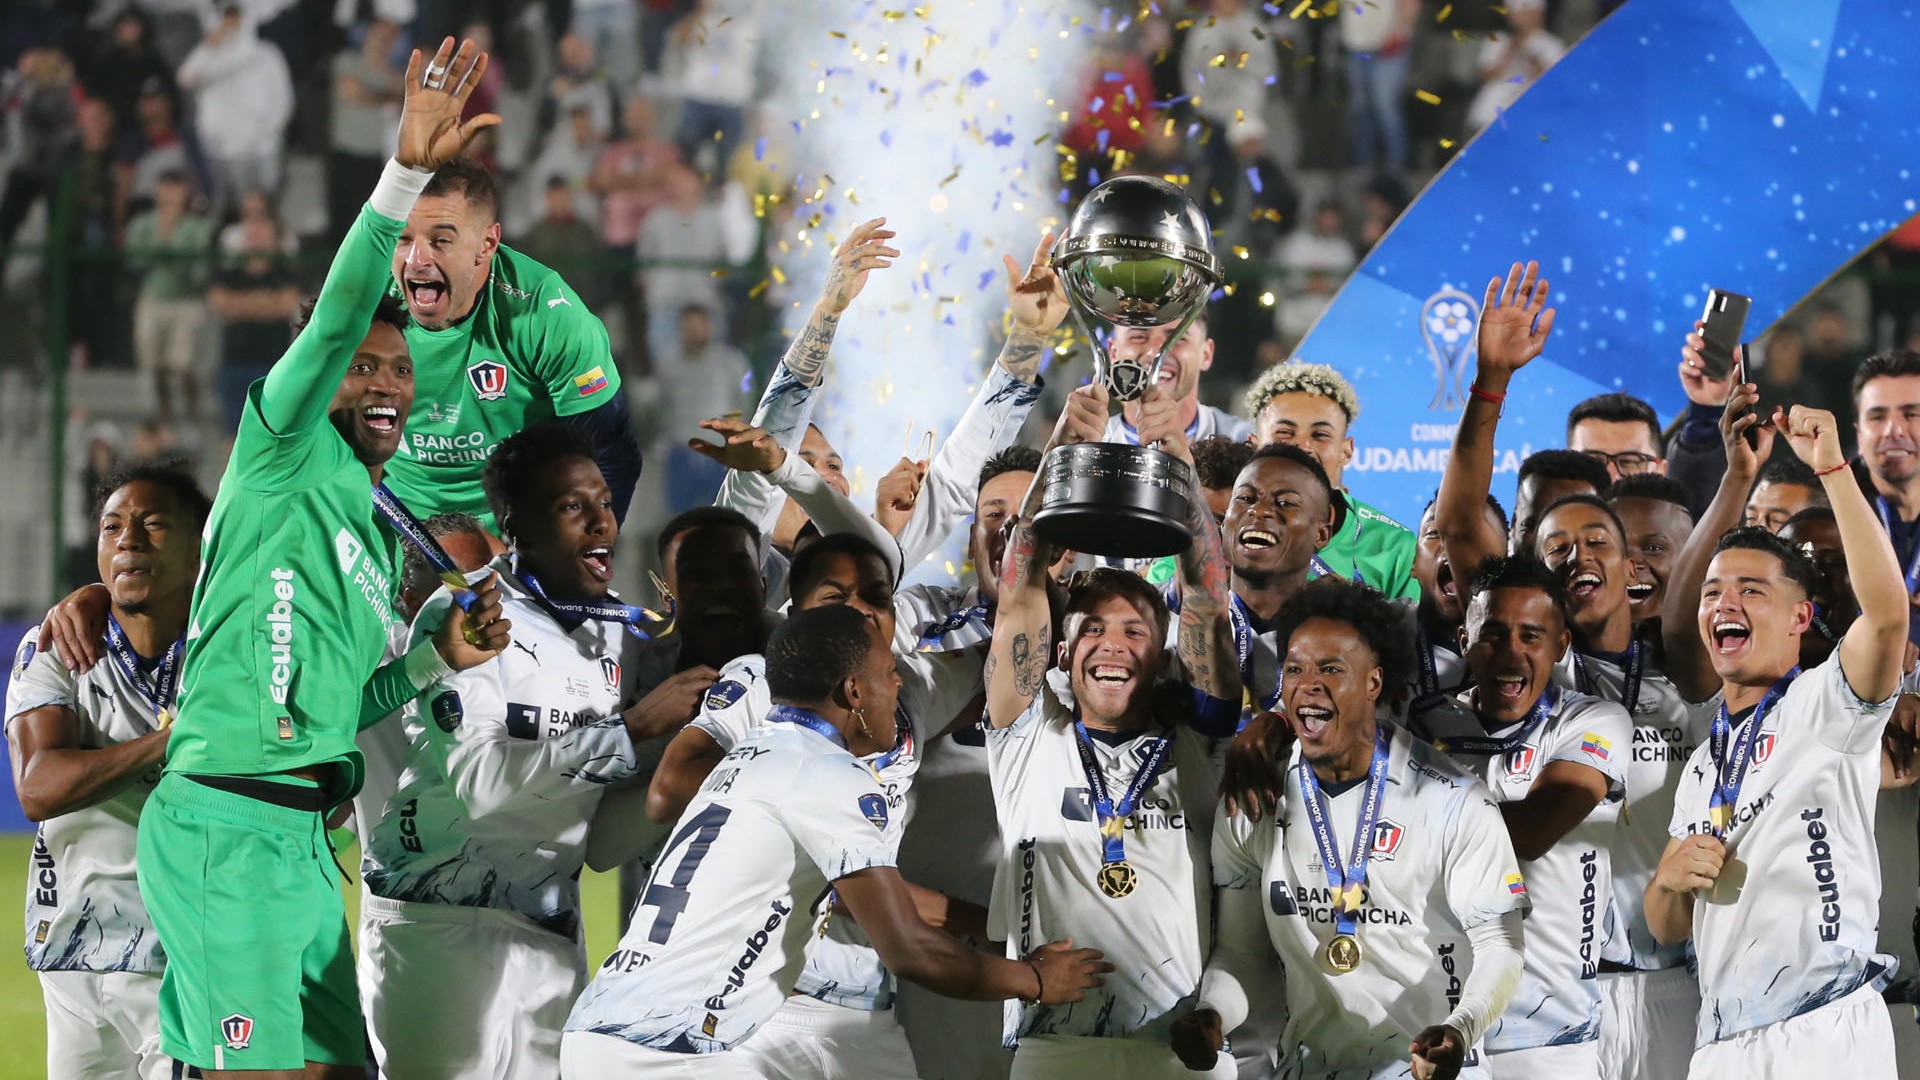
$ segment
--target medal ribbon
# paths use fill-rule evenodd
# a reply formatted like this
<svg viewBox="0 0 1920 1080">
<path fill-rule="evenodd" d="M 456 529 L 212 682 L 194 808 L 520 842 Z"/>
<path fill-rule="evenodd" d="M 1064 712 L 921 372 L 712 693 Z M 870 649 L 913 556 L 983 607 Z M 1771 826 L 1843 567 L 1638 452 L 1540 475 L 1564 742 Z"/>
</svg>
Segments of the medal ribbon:
<svg viewBox="0 0 1920 1080">
<path fill-rule="evenodd" d="M 375 509 L 388 526 L 423 554 L 442 582 L 448 586 L 455 602 L 463 611 L 470 610 L 476 598 L 464 576 L 429 531 L 383 482 L 375 484 L 372 490 L 372 501 Z"/>
<path fill-rule="evenodd" d="M 1920 543 L 1916 543 L 1914 550 L 1908 559 L 1904 574 L 1907 591 L 1910 595 L 1920 590 Z M 1877 496 L 1874 501 L 1876 510 L 1881 522 L 1891 541 L 1894 537 L 1893 520 L 1888 503 L 1884 497 Z"/>
<path fill-rule="evenodd" d="M 1252 627 L 1253 615 L 1238 594 L 1230 594 L 1230 619 L 1243 686 L 1250 695 L 1254 693 L 1255 684 L 1252 660 L 1256 635 Z M 1260 695 L 1259 702 L 1262 711 L 1275 712 L 1280 698 L 1280 681 L 1276 672 L 1275 686 L 1270 694 Z"/>
<path fill-rule="evenodd" d="M 1443 752 L 1479 755 L 1506 755 L 1522 747 L 1551 714 L 1558 700 L 1558 690 L 1550 685 L 1541 695 L 1529 716 L 1516 731 L 1505 737 L 1477 736 L 1466 736 L 1441 740 L 1438 746 Z"/>
<path fill-rule="evenodd" d="M 1139 798 L 1151 785 L 1165 764 L 1174 734 L 1172 730 L 1156 737 L 1118 805 L 1112 803 L 1104 775 L 1083 722 L 1075 720 L 1076 745 L 1087 780 L 1103 843 L 1103 863 L 1124 862 L 1124 821 L 1133 811 Z"/>
<path fill-rule="evenodd" d="M 118 622 L 109 613 L 107 625 L 107 646 L 109 654 L 138 694 L 154 710 L 155 730 L 167 729 L 172 720 L 171 708 L 177 691 L 184 641 L 179 639 L 170 644 L 160 659 L 151 678 L 142 672 L 136 655 Z"/>
<path fill-rule="evenodd" d="M 1734 732 L 1727 705 L 1723 701 L 1712 723 L 1710 734 L 1710 752 L 1715 770 L 1715 784 L 1710 798 L 1709 814 L 1713 835 L 1722 839 L 1730 831 L 1745 777 L 1751 765 L 1761 725 L 1767 713 L 1802 670 L 1796 665 L 1769 689 L 1755 708 L 1751 718 Z"/>
<path fill-rule="evenodd" d="M 988 607 L 983 602 L 954 611 L 944 618 L 930 624 L 920 635 L 917 647 L 917 652 L 955 651 L 991 639 L 991 628 L 987 623 Z M 957 634 L 963 630 L 973 631 L 963 637 Z M 956 635 L 953 641 L 947 641 L 948 635 Z"/>
<path fill-rule="evenodd" d="M 1335 894 L 1336 934 L 1352 936 L 1356 933 L 1356 915 L 1364 900 L 1371 839 L 1382 801 L 1390 756 L 1391 737 L 1386 725 L 1378 725 L 1373 755 L 1368 770 L 1364 795 L 1349 862 L 1343 867 L 1332 830 L 1327 802 L 1317 778 L 1303 755 L 1298 764 L 1298 778 L 1307 814 L 1329 883 Z"/>
<path fill-rule="evenodd" d="M 641 625 L 656 629 L 667 620 L 645 608 L 609 600 L 592 601 L 582 600 L 555 600 L 550 598 L 534 574 L 522 566 L 516 555 L 511 564 L 512 575 L 551 613 L 577 624 L 588 619 L 621 623 L 633 634 L 642 640 L 650 640 L 651 636 Z"/>
<path fill-rule="evenodd" d="M 896 703 L 896 740 L 893 747 L 877 758 L 871 763 L 870 768 L 877 774 L 913 752 L 914 748 L 914 738 L 912 725 L 903 705 Z"/>
<path fill-rule="evenodd" d="M 1636 636 L 1630 644 L 1626 659 L 1621 697 L 1618 702 L 1632 715 L 1635 711 L 1644 674 L 1644 658 L 1641 641 Z M 1601 697 L 1587 668 L 1586 657 L 1577 651 L 1575 657 L 1576 676 L 1580 691 L 1591 696 Z"/>
<path fill-rule="evenodd" d="M 823 719 L 810 711 L 787 705 L 774 704 L 767 715 L 768 721 L 792 723 L 810 729 L 843 749 L 847 749 L 845 739 L 839 731 Z"/>
</svg>

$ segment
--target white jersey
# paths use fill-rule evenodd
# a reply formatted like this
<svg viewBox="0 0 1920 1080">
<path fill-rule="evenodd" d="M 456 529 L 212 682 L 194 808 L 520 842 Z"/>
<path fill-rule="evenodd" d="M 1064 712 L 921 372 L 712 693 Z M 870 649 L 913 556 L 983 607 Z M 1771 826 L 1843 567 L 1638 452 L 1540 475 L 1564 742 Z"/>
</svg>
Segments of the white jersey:
<svg viewBox="0 0 1920 1080">
<path fill-rule="evenodd" d="M 901 851 L 901 871 L 908 879 L 938 891 L 984 905 L 988 901 L 1001 852 L 983 734 L 976 715 L 961 718 L 955 714 L 927 725 L 941 731 L 956 718 L 964 720 L 951 737 L 926 749 Z M 931 684 L 966 705 L 984 693 L 983 666 L 992 635 L 986 607 L 976 586 L 963 589 L 917 584 L 895 594 L 896 631 L 893 645 L 896 656 L 915 655 Z"/>
<path fill-rule="evenodd" d="M 1657 867 L 1666 844 L 1665 826 L 1672 814 L 1674 792 L 1689 756 L 1704 742 L 1713 716 L 1713 702 L 1688 704 L 1668 677 L 1654 669 L 1648 645 L 1639 646 L 1646 658 L 1635 703 L 1623 702 L 1627 671 L 1620 661 L 1570 650 L 1553 672 L 1555 685 L 1626 705 L 1634 723 L 1627 770 L 1627 798 L 1612 845 L 1613 897 L 1605 959 L 1643 970 L 1659 970 L 1686 963 L 1685 946 L 1660 946 L 1646 926 L 1643 894 Z"/>
<path fill-rule="evenodd" d="M 354 826 L 362 852 L 371 850 L 374 830 L 384 813 L 388 801 L 395 791 L 414 746 L 423 739 L 417 709 L 404 706 L 357 733 L 355 741 L 363 756 L 363 782 L 352 799 Z M 395 621 L 389 628 L 389 639 L 382 664 L 405 658 L 411 639 L 411 629 L 405 622 Z"/>
<path fill-rule="evenodd" d="M 614 1036 L 653 1049 L 692 1055 L 734 1048 L 774 1014 L 794 987 L 815 928 L 812 913 L 835 880 L 865 869 L 895 865 L 895 848 L 889 830 L 892 811 L 876 777 L 838 742 L 795 722 L 774 722 L 755 728 L 718 764 L 680 818 L 638 899 L 628 930 L 575 1006 L 566 1029 Z"/>
<path fill-rule="evenodd" d="M 1798 676 L 1761 719 L 1726 841 L 1729 861 L 1715 890 L 1694 900 L 1692 932 L 1702 999 L 1696 1042 L 1704 1046 L 1835 1002 L 1879 977 L 1891 958 L 1875 954 L 1881 883 L 1873 831 L 1880 772 L 1880 739 L 1893 702 L 1863 702 L 1848 685 L 1836 652 L 1828 661 Z M 1669 831 L 1675 840 L 1710 830 L 1709 801 L 1717 780 L 1710 744 L 1695 751 L 1679 785 Z"/>
<path fill-rule="evenodd" d="M 1286 981 L 1287 1028 L 1281 1042 L 1281 1075 L 1405 1065 L 1410 1036 L 1450 1014 L 1473 966 L 1468 930 L 1528 908 L 1528 892 L 1502 818 L 1485 786 L 1440 751 L 1392 727 L 1386 784 L 1370 844 L 1365 901 L 1356 921 L 1362 958 L 1357 970 L 1341 975 L 1323 974 L 1325 949 L 1336 934 L 1333 893 L 1303 801 L 1297 746 L 1288 761 L 1282 805 L 1274 817 L 1253 823 L 1246 815 L 1220 816 L 1212 853 L 1216 886 L 1261 892 L 1268 936 L 1288 974 Z M 1350 856 L 1365 794 L 1363 782 L 1329 798 L 1329 826 L 1344 860 Z"/>
<path fill-rule="evenodd" d="M 1621 705 L 1570 691 L 1558 691 L 1546 717 L 1516 748 L 1502 752 L 1473 739 L 1506 739 L 1526 731 L 1526 721 L 1485 731 L 1471 708 L 1470 695 L 1462 695 L 1451 709 L 1426 712 L 1415 723 L 1416 734 L 1431 741 L 1486 784 L 1498 804 L 1524 800 L 1547 765 L 1565 761 L 1599 770 L 1608 780 L 1608 794 L 1590 814 L 1541 857 L 1521 863 L 1533 907 L 1526 923 L 1523 973 L 1507 1011 L 1489 1027 L 1484 1041 L 1489 1051 L 1500 1052 L 1589 1042 L 1599 1038 L 1602 1004 L 1598 975 L 1612 885 L 1610 848 L 1627 790 L 1627 753 L 1633 725 Z"/>
<path fill-rule="evenodd" d="M 937 690 L 916 658 L 897 658 L 895 664 L 903 680 L 896 712 L 897 745 L 887 752 L 861 759 L 875 770 L 889 805 L 887 839 L 897 848 L 905 826 L 907 797 L 920 763 L 922 746 L 943 730 L 934 718 L 951 715 L 965 702 L 955 702 Z M 794 991 L 838 1005 L 866 1010 L 891 1008 L 894 996 L 894 981 L 854 919 L 830 919 L 823 936 L 813 944 Z M 764 655 L 741 656 L 724 667 L 703 700 L 691 726 L 708 734 L 725 751 L 730 751 L 766 722 L 772 703 L 766 682 Z"/>
<path fill-rule="evenodd" d="M 138 817 L 162 770 L 157 765 L 107 800 L 39 823 L 28 868 L 25 895 L 25 950 L 28 966 L 37 971 L 71 971 L 160 973 L 166 960 L 138 891 L 135 854 Z M 97 749 L 134 740 L 155 730 L 153 707 L 112 656 L 106 656 L 84 675 L 74 675 L 54 653 L 35 651 L 39 627 L 29 629 L 19 645 L 6 695 L 5 714 L 9 739 L 15 717 L 51 705 L 70 710 L 77 722 L 80 748 Z"/>
<path fill-rule="evenodd" d="M 1032 705 L 1011 725 L 985 734 L 1004 850 L 989 910 L 989 933 L 1007 944 L 1007 956 L 1017 960 L 1048 941 L 1071 937 L 1077 946 L 1099 948 L 1117 969 L 1079 1003 L 1056 1005 L 1007 1004 L 1005 1037 L 1009 1046 L 1026 1036 L 1122 1037 L 1164 1042 L 1172 1022 L 1185 1012 L 1196 995 L 1210 940 L 1209 847 L 1215 796 L 1205 739 L 1188 730 L 1174 730 L 1160 770 L 1124 821 L 1124 856 L 1138 874 L 1135 888 L 1121 899 L 1110 898 L 1099 885 L 1104 848 L 1071 708 L 1058 695 L 1061 673 L 1056 669 Z M 1090 743 L 1113 804 L 1119 805 L 1161 732 L 1158 728 L 1111 743 L 1095 733 Z"/>
<path fill-rule="evenodd" d="M 588 618 L 570 631 L 503 566 L 499 578 L 503 615 L 513 622 L 512 643 L 497 658 L 449 678 L 419 695 L 425 738 L 405 769 L 364 860 L 364 880 L 374 894 L 390 900 L 492 908 L 515 912 L 554 933 L 578 941 L 580 929 L 578 877 L 583 865 L 590 821 L 608 786 L 636 776 L 641 762 L 619 714 L 638 683 L 646 644 L 617 622 Z M 444 589 L 427 602 L 414 622 L 415 639 L 425 639 L 443 620 L 451 599 Z"/>
</svg>

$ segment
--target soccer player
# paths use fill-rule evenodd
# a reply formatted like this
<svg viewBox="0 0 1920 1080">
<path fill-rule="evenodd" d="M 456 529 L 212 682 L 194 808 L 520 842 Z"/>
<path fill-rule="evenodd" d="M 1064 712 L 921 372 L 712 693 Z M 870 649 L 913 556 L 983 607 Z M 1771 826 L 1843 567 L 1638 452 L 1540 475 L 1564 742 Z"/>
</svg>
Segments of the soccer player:
<svg viewBox="0 0 1920 1080">
<path fill-rule="evenodd" d="M 1349 429 L 1359 414 L 1359 402 L 1353 387 L 1336 371 L 1327 365 L 1287 362 L 1268 369 L 1246 391 L 1244 410 L 1255 424 L 1255 445 L 1281 442 L 1299 447 L 1318 459 L 1335 489 L 1336 530 L 1315 559 L 1314 575 L 1333 574 L 1370 585 L 1389 598 L 1417 598 L 1419 587 L 1412 573 L 1417 544 L 1411 531 L 1385 514 L 1354 497 L 1344 486 L 1344 469 L 1352 460 L 1355 447 Z"/>
<path fill-rule="evenodd" d="M 1176 424 L 1190 442 L 1217 435 L 1244 440 L 1253 435 L 1253 425 L 1229 412 L 1201 403 L 1199 385 L 1201 375 L 1212 367 L 1216 345 L 1208 332 L 1208 317 L 1204 309 L 1178 340 L 1167 346 L 1167 339 L 1178 324 L 1150 328 L 1128 327 L 1117 328 L 1109 345 L 1111 358 L 1149 365 L 1164 346 L 1166 353 L 1157 381 L 1174 403 Z M 1100 441 L 1144 444 L 1140 433 L 1142 398 L 1123 403 L 1121 411 L 1109 419 Z"/>
<path fill-rule="evenodd" d="M 1254 447 L 1248 442 L 1221 435 L 1216 435 L 1194 441 L 1191 445 L 1196 480 L 1217 523 L 1224 520 L 1236 479 L 1252 455 Z"/>
<path fill-rule="evenodd" d="M 416 49 L 410 61 L 396 154 L 337 256 L 309 322 L 265 379 L 254 385 L 206 532 L 166 770 L 140 817 L 137 850 L 140 894 L 169 955 L 160 995 L 161 1049 L 191 1067 L 275 1077 L 348 1076 L 364 1069 L 365 1050 L 338 874 L 327 839 L 323 813 L 355 794 L 362 763 L 353 740 L 363 694 L 387 641 L 399 541 L 372 505 L 373 488 L 397 447 L 413 386 L 399 304 L 383 305 L 384 265 L 405 216 L 432 170 L 498 117 L 458 119 L 467 96 L 485 71 L 486 55 L 448 39 L 428 63 Z M 400 665 L 416 690 L 450 668 L 470 666 L 507 645 L 497 599 L 482 597 Z"/>
<path fill-rule="evenodd" d="M 1742 520 L 1743 525 L 1757 525 L 1777 534 L 1789 519 L 1803 510 L 1813 507 L 1827 507 L 1827 498 L 1817 479 L 1796 458 L 1783 458 L 1766 462 L 1746 503 Z"/>
<path fill-rule="evenodd" d="M 989 761 L 1004 850 L 991 907 L 991 928 L 1016 958 L 1053 934 L 1100 946 L 1120 969 L 1109 983 L 1071 1010 L 1032 1005 L 1007 1011 L 1006 1039 L 1016 1047 L 1012 1073 L 1015 1078 L 1182 1075 L 1163 1041 L 1168 1027 L 1196 991 L 1210 933 L 1206 881 L 1213 787 L 1204 735 L 1231 733 L 1241 692 L 1228 614 L 1228 571 L 1205 507 L 1192 507 L 1195 544 L 1180 557 L 1183 607 L 1177 637 L 1184 682 L 1155 688 L 1167 668 L 1170 615 L 1159 591 L 1133 572 L 1103 567 L 1068 589 L 1056 670 L 1049 673 L 1053 620 L 1047 584 L 1052 549 L 1035 535 L 1030 518 L 1040 496 L 1036 485 L 1007 547 L 986 675 Z M 1182 457 L 1187 449 L 1172 398 L 1154 385 L 1143 400 L 1139 437 Z M 1061 444 L 1098 437 L 1094 410 L 1068 407 L 1054 438 Z M 1233 1060 L 1221 1056 L 1214 1067 L 1218 1076 L 1232 1076 Z M 1087 407 L 1098 394 L 1084 386 L 1074 391 Z"/>
<path fill-rule="evenodd" d="M 1673 562 L 1693 531 L 1694 521 L 1687 504 L 1688 494 L 1684 486 L 1660 473 L 1646 472 L 1625 475 L 1611 486 L 1606 500 L 1625 526 L 1632 579 L 1626 588 L 1633 622 L 1639 623 L 1659 616 Z"/>
<path fill-rule="evenodd" d="M 1875 946 L 1880 884 L 1873 838 L 1873 802 L 1881 775 L 1881 737 L 1901 675 L 1909 613 L 1893 549 L 1851 477 L 1831 413 L 1797 406 L 1774 412 L 1773 425 L 1822 481 L 1839 526 L 1861 612 L 1830 659 L 1809 672 L 1799 669 L 1799 638 L 1809 628 L 1812 575 L 1800 555 L 1760 529 L 1739 530 L 1719 539 L 1700 595 L 1696 626 L 1723 689 L 1711 741 L 1693 754 L 1675 798 L 1670 841 L 1645 898 L 1648 926 L 1663 944 L 1691 943 L 1699 964 L 1702 1007 L 1689 1077 L 1782 1077 L 1831 1072 L 1873 1080 L 1895 1077 L 1893 1035 L 1875 987 L 1884 966 Z"/>
<path fill-rule="evenodd" d="M 587 978 L 577 881 L 587 857 L 588 828 L 609 785 L 644 782 L 667 739 L 686 722 L 694 689 L 640 676 L 643 665 L 661 666 L 634 628 L 642 615 L 608 590 L 619 529 L 590 435 L 572 426 L 549 421 L 506 437 L 485 466 L 488 503 L 511 545 L 511 556 L 498 564 L 502 612 L 514 628 L 512 647 L 486 663 L 444 679 L 424 693 L 423 735 L 368 849 L 359 971 L 375 1051 L 384 1072 L 402 1077 L 551 1077 L 558 1068 L 561 1026 Z M 432 634 L 453 602 L 444 590 L 426 604 L 415 624 L 416 640 Z M 643 697 L 633 689 L 646 680 L 659 684 Z"/>
<path fill-rule="evenodd" d="M 175 469 L 144 466 L 118 473 L 101 485 L 96 552 L 99 573 L 112 598 L 101 648 L 110 660 L 76 676 L 55 654 L 36 654 L 38 627 L 24 635 L 16 656 L 4 712 L 17 794 L 28 819 L 39 823 L 27 876 L 25 948 L 28 966 L 38 973 L 47 1012 L 47 1076 L 155 1080 L 172 1074 L 172 1063 L 158 1047 L 160 974 L 166 960 L 137 891 L 135 857 L 136 823 L 164 763 L 193 582 L 199 567 L 198 540 L 211 503 L 191 477 Z"/>
<path fill-rule="evenodd" d="M 864 934 L 849 919 L 828 917 L 825 934 L 811 945 L 806 965 L 786 1002 L 737 1052 L 766 1076 L 786 1080 L 915 1077 L 912 1052 L 894 1015 L 895 983 Z M 768 720 L 772 704 L 766 681 L 766 657 L 742 657 L 723 669 L 692 725 L 673 738 L 650 787 L 648 813 L 657 823 L 676 821 L 718 762 Z M 879 777 L 889 808 L 887 832 L 896 846 L 907 815 L 906 804 L 925 746 L 946 733 L 974 689 L 963 682 L 942 687 L 929 679 L 930 667 L 917 651 L 902 657 L 896 648 L 896 665 L 902 680 L 894 721 L 898 735 L 891 749 L 862 759 Z M 789 573 L 795 612 L 837 603 L 847 605 L 867 616 L 887 641 L 895 638 L 893 571 L 879 549 L 863 536 L 832 532 L 797 553 Z M 985 910 L 909 884 L 922 919 L 964 937 L 985 938 Z"/>
<path fill-rule="evenodd" d="M 1473 576 L 1462 639 L 1474 686 L 1444 707 L 1414 712 L 1411 731 L 1443 751 L 1485 783 L 1499 806 L 1532 899 L 1522 976 L 1510 1006 L 1485 1034 L 1488 1064 L 1495 1080 L 1599 1078 L 1599 1034 L 1604 1021 L 1598 974 L 1611 890 L 1611 847 L 1624 793 L 1633 722 L 1621 705 L 1553 686 L 1553 672 L 1571 643 L 1560 577 L 1529 554 L 1489 560 Z"/>
<path fill-rule="evenodd" d="M 1661 453 L 1661 435 L 1657 414 L 1647 402 L 1622 391 L 1593 396 L 1575 405 L 1567 415 L 1566 442 L 1568 449 L 1588 456 L 1605 467 L 1610 481 L 1617 482 L 1628 476 L 1666 473 L 1666 462 Z"/>
<path fill-rule="evenodd" d="M 416 202 L 390 255 L 393 284 L 413 318 L 405 333 L 417 374 L 415 400 L 406 420 L 405 439 L 389 470 L 389 487 L 420 515 L 462 510 L 492 524 L 481 484 L 483 464 L 505 436 L 555 417 L 584 428 L 596 442 L 596 457 L 615 496 L 616 515 L 623 518 L 641 470 L 641 457 L 605 327 L 557 273 L 501 242 L 498 187 L 488 169 L 470 158 L 443 161 Z"/>
<path fill-rule="evenodd" d="M 1288 601 L 1275 620 L 1287 650 L 1283 665 L 1286 711 L 1298 739 L 1280 763 L 1287 773 L 1283 804 L 1271 827 L 1240 813 L 1218 819 L 1212 853 L 1219 923 L 1195 1010 L 1172 1026 L 1171 1046 L 1189 1068 L 1204 1070 L 1280 962 L 1285 970 L 1287 1020 L 1279 1075 L 1326 1077 L 1482 1077 L 1480 1036 L 1506 1007 L 1521 976 L 1521 920 L 1529 906 L 1527 890 L 1499 811 L 1485 786 L 1443 754 L 1375 715 L 1382 701 L 1401 697 L 1411 663 L 1402 615 L 1371 590 L 1332 577 L 1314 580 Z"/>
<path fill-rule="evenodd" d="M 562 1046 L 563 1078 L 686 1076 L 730 1080 L 763 1075 L 738 1049 L 764 1026 L 795 986 L 816 925 L 806 912 L 831 886 L 845 915 L 857 921 L 888 970 L 951 995 L 982 1000 L 1019 997 L 1055 1005 L 1078 1001 L 1110 968 L 1095 951 L 1048 943 L 1023 960 L 1003 960 L 973 950 L 923 922 L 894 864 L 893 810 L 873 769 L 859 759 L 890 751 L 899 733 L 893 722 L 899 680 L 891 650 L 869 617 L 848 605 L 834 604 L 795 613 L 773 636 L 766 652 L 770 716 L 726 756 L 682 815 L 655 866 L 626 934 L 574 1008 Z"/>
<path fill-rule="evenodd" d="M 1631 578 L 1624 525 L 1593 490 L 1604 490 L 1607 479 L 1598 463 L 1582 454 L 1562 452 L 1550 471 L 1537 470 L 1521 482 L 1515 520 L 1533 522 L 1527 548 L 1563 578 L 1573 647 L 1556 668 L 1556 685 L 1623 705 L 1634 719 L 1625 805 L 1613 844 L 1613 907 L 1600 983 L 1606 1002 L 1600 1049 L 1602 1075 L 1612 1080 L 1666 1080 L 1680 1073 L 1692 1039 L 1697 987 L 1686 966 L 1684 950 L 1663 946 L 1647 931 L 1641 898 L 1666 840 L 1660 823 L 1671 817 L 1673 793 L 1687 758 L 1706 735 L 1708 712 L 1691 704 L 1707 697 L 1678 673 L 1671 679 L 1656 661 L 1654 644 L 1636 635 L 1626 588 Z M 1475 378 L 1440 490 L 1437 522 L 1452 565 L 1477 565 L 1500 551 L 1500 539 L 1483 521 L 1482 507 L 1493 469 L 1493 435 L 1507 387 L 1515 374 L 1542 351 L 1554 325 L 1554 309 L 1545 307 L 1549 285 L 1531 262 L 1512 266 L 1504 281 L 1495 277 L 1487 289 L 1477 345 Z M 1577 489 L 1544 506 L 1538 499 L 1567 488 Z"/>
<path fill-rule="evenodd" d="M 1522 460 L 1518 473 L 1509 549 L 1514 553 L 1533 552 L 1541 513 L 1549 506 L 1570 494 L 1604 495 L 1611 485 L 1605 466 L 1591 457 L 1571 450 L 1549 449 L 1535 452 Z"/>
<path fill-rule="evenodd" d="M 1414 574 L 1421 588 L 1416 627 L 1417 686 L 1409 709 L 1416 710 L 1464 690 L 1471 681 L 1465 662 L 1457 650 L 1464 621 L 1463 585 L 1467 585 L 1465 573 L 1456 574 L 1440 536 L 1436 520 L 1438 499 L 1428 505 L 1420 521 Z M 1501 538 L 1499 548 L 1504 551 L 1508 521 L 1497 499 L 1488 494 L 1485 512 L 1487 526 Z"/>
</svg>

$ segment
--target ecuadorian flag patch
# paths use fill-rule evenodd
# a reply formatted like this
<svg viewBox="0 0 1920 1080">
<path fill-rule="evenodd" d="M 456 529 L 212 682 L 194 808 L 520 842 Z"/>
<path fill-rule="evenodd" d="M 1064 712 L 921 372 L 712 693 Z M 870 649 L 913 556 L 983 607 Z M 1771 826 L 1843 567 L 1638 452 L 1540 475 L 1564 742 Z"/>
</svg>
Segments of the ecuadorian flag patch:
<svg viewBox="0 0 1920 1080">
<path fill-rule="evenodd" d="M 1519 895 L 1527 895 L 1527 888 L 1523 876 L 1518 873 L 1506 875 L 1504 880 L 1510 894 Z"/>
<path fill-rule="evenodd" d="M 588 396 L 604 388 L 609 384 L 602 366 L 597 365 L 586 372 L 575 377 L 574 384 L 580 396 Z"/>
<path fill-rule="evenodd" d="M 1586 733 L 1581 744 L 1582 751 L 1602 761 L 1607 761 L 1610 757 L 1611 744 L 1609 739 L 1595 733 Z"/>
</svg>

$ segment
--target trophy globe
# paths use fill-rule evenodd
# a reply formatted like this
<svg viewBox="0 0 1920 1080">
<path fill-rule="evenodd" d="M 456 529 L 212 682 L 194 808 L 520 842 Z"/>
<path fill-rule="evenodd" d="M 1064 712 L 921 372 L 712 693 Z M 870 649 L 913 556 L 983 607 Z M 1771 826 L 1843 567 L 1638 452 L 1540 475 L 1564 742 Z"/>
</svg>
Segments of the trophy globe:
<svg viewBox="0 0 1920 1080">
<path fill-rule="evenodd" d="M 1138 400 L 1157 378 L 1167 351 L 1199 316 L 1222 275 L 1205 215 L 1185 192 L 1165 180 L 1141 175 L 1111 178 L 1094 189 L 1079 205 L 1050 260 L 1065 284 L 1072 316 L 1093 347 L 1096 379 L 1120 402 Z M 1181 553 L 1191 546 L 1190 517 L 1194 481 L 1188 464 L 1156 448 L 1098 441 L 1054 448 L 1041 467 L 1042 501 L 1033 526 L 1047 542 L 1083 553 L 1113 557 L 1152 558 Z M 1111 352 L 1112 328 L 1169 328 L 1163 343 L 1147 365 L 1133 358 L 1115 359 Z M 1095 333 L 1095 319 L 1109 325 L 1108 333 Z"/>
</svg>

